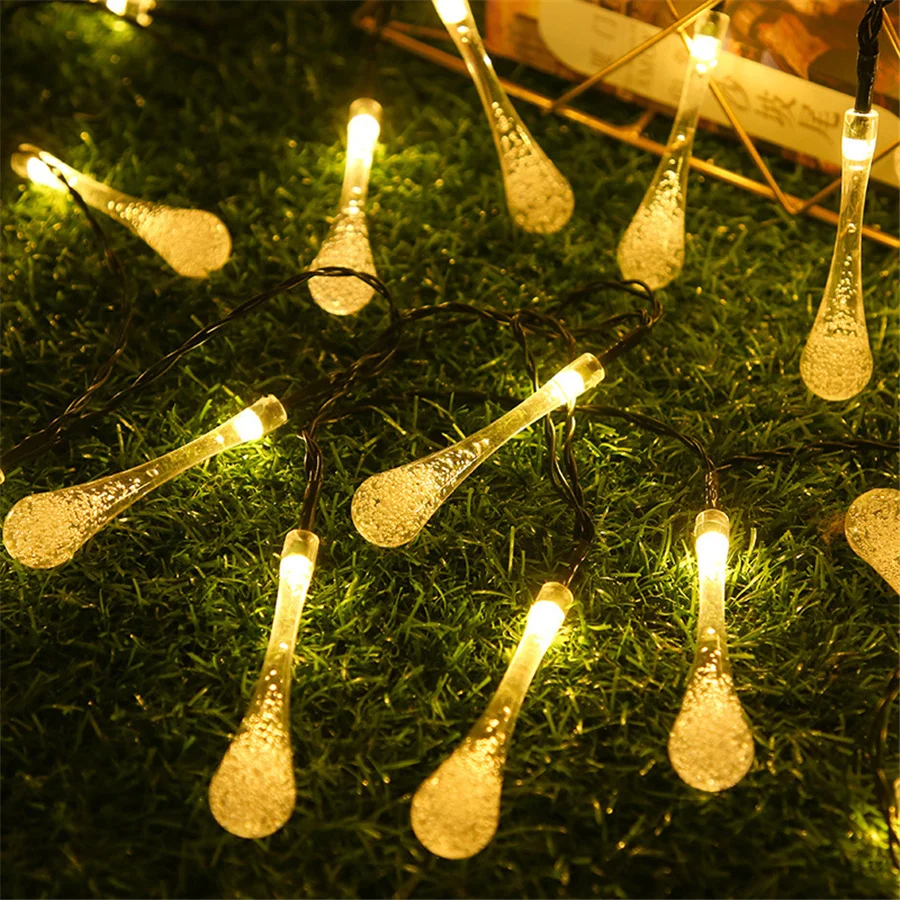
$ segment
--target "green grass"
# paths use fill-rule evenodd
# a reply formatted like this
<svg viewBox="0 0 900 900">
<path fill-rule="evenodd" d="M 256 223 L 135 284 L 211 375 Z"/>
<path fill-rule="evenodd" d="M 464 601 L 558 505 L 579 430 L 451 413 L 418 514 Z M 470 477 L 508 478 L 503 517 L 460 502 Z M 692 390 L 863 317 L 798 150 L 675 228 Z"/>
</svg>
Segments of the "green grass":
<svg viewBox="0 0 900 900">
<path fill-rule="evenodd" d="M 513 337 L 483 323 L 412 329 L 399 364 L 355 395 L 380 407 L 322 431 L 326 476 L 317 530 L 324 544 L 298 641 L 292 716 L 299 804 L 286 828 L 265 841 L 244 842 L 220 830 L 205 804 L 208 782 L 240 719 L 263 655 L 274 603 L 276 556 L 298 513 L 303 487 L 303 445 L 291 427 L 185 474 L 129 510 L 61 568 L 41 573 L 2 561 L 3 896 L 716 896 L 761 897 L 894 896 L 898 888 L 864 750 L 874 708 L 897 657 L 897 596 L 846 544 L 836 521 L 864 490 L 896 483 L 896 459 L 835 454 L 728 472 L 721 502 L 734 523 L 727 609 L 736 683 L 756 737 L 756 765 L 740 785 L 719 797 L 698 794 L 677 779 L 665 750 L 691 661 L 696 608 L 690 526 L 702 503 L 702 473 L 679 446 L 616 422 L 580 421 L 577 453 L 600 538 L 576 587 L 577 604 L 530 690 L 509 756 L 499 834 L 486 851 L 462 864 L 435 859 L 418 844 L 408 825 L 409 797 L 479 715 L 517 642 L 529 601 L 570 548 L 571 516 L 549 486 L 540 429 L 523 433 L 463 485 L 412 545 L 384 552 L 358 538 L 348 515 L 352 492 L 364 477 L 442 446 L 499 415 L 499 403 L 383 402 L 407 391 L 473 388 L 504 399 L 527 395 L 527 379 Z M 141 242 L 110 222 L 103 225 L 138 286 L 136 330 L 107 390 L 118 388 L 197 328 L 310 263 L 341 190 L 346 109 L 358 88 L 361 37 L 349 25 L 352 4 L 190 4 L 205 32 L 154 22 L 160 41 L 91 11 L 46 3 L 19 10 L 2 23 L 3 141 L 32 140 L 99 178 L 140 197 L 217 211 L 234 235 L 234 259 L 204 283 L 179 278 Z M 809 395 L 798 377 L 799 354 L 824 286 L 834 231 L 694 173 L 689 193 L 687 262 L 682 278 L 662 294 L 667 314 L 647 342 L 613 367 L 595 399 L 652 414 L 705 439 L 715 457 L 847 434 L 896 440 L 896 255 L 868 241 L 863 248 L 866 303 L 876 369 L 868 389 L 849 403 L 827 404 Z M 472 84 L 385 46 L 378 66 L 385 125 L 372 176 L 370 229 L 378 270 L 404 307 L 455 299 L 486 305 L 544 304 L 589 279 L 616 276 L 615 247 L 651 176 L 655 159 L 520 105 L 531 130 L 574 185 L 576 216 L 561 234 L 543 240 L 514 230 L 506 214 L 497 162 Z M 191 356 L 152 390 L 91 431 L 8 474 L 1 512 L 27 494 L 86 481 L 139 463 L 188 441 L 257 397 L 334 371 L 363 352 L 386 313 L 380 300 L 349 321 L 326 316 L 303 290 L 277 299 Z M 65 197 L 25 186 L 3 169 L 3 443 L 6 448 L 47 421 L 78 393 L 113 343 L 120 298 L 83 218 Z M 734 143 L 701 134 L 698 155 L 752 171 Z M 870 194 L 866 221 L 896 227 L 897 197 L 881 187 Z M 626 308 L 629 301 L 607 294 L 585 303 L 568 318 L 583 324 Z M 825 179 L 782 160 L 774 164 L 787 189 L 811 194 Z M 559 346 L 534 344 L 544 374 L 561 364 Z M 625 120 L 637 111 L 599 95 L 588 102 Z M 896 715 L 888 747 L 891 778 L 898 775 Z M 516 75 L 549 92 L 556 83 L 518 68 Z M 425 5 L 405 11 L 436 22 Z"/>
</svg>

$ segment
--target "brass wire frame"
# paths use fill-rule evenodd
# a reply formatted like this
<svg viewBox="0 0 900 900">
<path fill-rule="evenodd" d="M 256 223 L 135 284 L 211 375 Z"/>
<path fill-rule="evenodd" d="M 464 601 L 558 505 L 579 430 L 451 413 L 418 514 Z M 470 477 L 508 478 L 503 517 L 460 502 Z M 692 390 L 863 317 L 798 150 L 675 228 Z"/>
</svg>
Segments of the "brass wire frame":
<svg viewBox="0 0 900 900">
<path fill-rule="evenodd" d="M 662 156 L 666 151 L 666 146 L 645 136 L 643 131 L 656 113 L 651 109 L 645 110 L 631 125 L 615 125 L 599 117 L 573 108 L 570 101 L 643 53 L 671 33 L 676 32 L 688 43 L 684 29 L 703 12 L 713 6 L 719 0 L 704 0 L 680 19 L 671 0 L 664 0 L 674 22 L 554 99 L 503 77 L 499 80 L 509 96 L 537 105 L 545 114 L 553 113 L 634 147 Z M 774 200 L 792 217 L 803 213 L 834 226 L 838 223 L 838 214 L 821 206 L 820 202 L 838 190 L 841 184 L 840 176 L 807 199 L 783 191 L 732 107 L 714 81 L 710 81 L 710 89 L 734 131 L 761 173 L 763 181 L 755 180 L 693 155 L 690 162 L 693 169 L 761 197 Z M 468 74 L 463 60 L 419 39 L 450 40 L 446 30 L 415 25 L 391 18 L 381 31 L 381 38 L 401 49 L 461 74 Z M 376 31 L 376 20 L 373 11 L 379 0 L 365 0 L 354 14 L 354 25 L 371 34 Z M 862 227 L 862 236 L 893 249 L 900 249 L 900 237 L 872 226 Z M 884 11 L 884 29 L 894 52 L 900 56 L 900 39 L 888 13 Z M 875 155 L 873 163 L 885 157 L 900 145 L 899 138 Z"/>
</svg>

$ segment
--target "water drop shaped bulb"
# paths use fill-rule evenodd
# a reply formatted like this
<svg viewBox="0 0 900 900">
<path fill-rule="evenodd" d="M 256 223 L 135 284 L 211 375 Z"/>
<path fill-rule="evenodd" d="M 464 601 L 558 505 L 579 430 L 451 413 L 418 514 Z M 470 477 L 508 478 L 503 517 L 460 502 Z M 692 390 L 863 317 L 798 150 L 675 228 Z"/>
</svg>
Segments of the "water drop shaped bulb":
<svg viewBox="0 0 900 900">
<path fill-rule="evenodd" d="M 488 119 L 502 171 L 507 204 L 513 220 L 523 229 L 529 232 L 547 234 L 559 231 L 570 219 L 574 208 L 574 196 L 569 183 L 545 154 L 521 120 L 499 81 L 476 26 L 467 0 L 434 0 L 435 7 L 473 78 Z"/>
<path fill-rule="evenodd" d="M 368 541 L 382 547 L 396 547 L 409 542 L 417 535 L 444 501 L 470 474 L 513 436 L 560 406 L 573 402 L 580 394 L 600 383 L 606 372 L 593 354 L 585 353 L 558 373 L 522 403 L 486 427 L 450 447 L 408 464 L 368 477 L 355 492 L 351 507 L 351 515 L 358 532 Z"/>
<path fill-rule="evenodd" d="M 499 821 L 503 771 L 517 716 L 534 675 L 573 601 L 572 594 L 566 586 L 556 582 L 549 582 L 543 585 L 529 612 L 524 633 L 500 685 L 484 712 L 458 747 L 420 786 L 413 797 L 410 813 L 412 827 L 419 841 L 433 854 L 449 859 L 468 858 L 483 849 L 494 838 Z"/>
<path fill-rule="evenodd" d="M 262 838 L 280 829 L 289 819 L 295 806 L 296 792 L 290 732 L 290 696 L 293 656 L 301 615 L 313 573 L 319 544 L 318 536 L 307 530 L 293 530 L 285 538 L 280 565 L 278 593 L 272 629 L 263 665 L 244 718 L 211 780 L 209 790 L 209 807 L 217 822 L 230 833 L 243 838 Z"/>
<path fill-rule="evenodd" d="M 861 392 L 871 378 L 873 362 L 868 336 L 863 299 L 861 268 L 861 239 L 866 192 L 877 138 L 878 116 L 877 111 L 859 112 L 851 108 L 845 112 L 842 142 L 842 181 L 841 202 L 834 251 L 823 297 L 812 329 L 801 356 L 800 369 L 802 380 L 814 394 L 828 401 L 846 401 Z"/>
<path fill-rule="evenodd" d="M 286 421 L 285 409 L 273 395 L 264 397 L 208 433 L 169 453 L 126 471 L 80 485 L 28 496 L 18 501 L 7 514 L 3 527 L 3 541 L 10 555 L 20 563 L 33 568 L 52 568 L 70 560 L 81 547 L 112 520 L 141 498 L 184 471 L 225 450 L 262 437 Z"/>
<path fill-rule="evenodd" d="M 753 738 L 735 689 L 727 649 L 724 602 L 726 565 L 730 528 L 728 517 L 717 509 L 708 509 L 698 515 L 695 526 L 695 544 L 699 573 L 699 603 L 697 648 L 692 669 L 680 711 L 669 736 L 668 753 L 671 763 L 682 780 L 699 791 L 718 792 L 734 786 L 747 774 L 754 759 Z"/>
<path fill-rule="evenodd" d="M 624 278 L 641 280 L 654 290 L 665 287 L 678 276 L 684 265 L 686 195 L 692 149 L 702 103 L 729 24 L 729 16 L 711 10 L 696 20 L 689 61 L 673 126 L 663 154 L 654 176 L 635 215 L 620 241 L 617 253 L 618 263 Z"/>
<path fill-rule="evenodd" d="M 857 498 L 851 505 L 845 518 L 845 535 L 853 551 L 871 566 L 890 584 L 894 591 L 900 592 L 900 490 L 884 488 L 869 491 Z"/>
<path fill-rule="evenodd" d="M 369 240 L 365 207 L 374 150 L 380 131 L 382 108 L 378 102 L 369 98 L 359 98 L 351 104 L 348 128 L 348 145 L 343 186 L 338 213 L 310 269 L 338 266 L 350 268 L 378 277 Z M 373 298 L 374 291 L 369 285 L 354 277 L 319 277 L 310 279 L 308 284 L 312 297 L 321 308 L 334 315 L 349 315 L 358 312 Z"/>
<path fill-rule="evenodd" d="M 52 155 L 33 145 L 24 144 L 11 156 L 11 166 L 17 174 L 35 183 L 59 191 L 67 191 L 66 187 L 52 172 L 50 166 L 59 171 L 89 206 L 102 212 L 142 239 L 180 275 L 193 278 L 205 278 L 212 271 L 220 269 L 229 260 L 232 245 L 229 231 L 218 217 L 207 211 L 172 207 L 135 198 L 81 174 Z"/>
</svg>

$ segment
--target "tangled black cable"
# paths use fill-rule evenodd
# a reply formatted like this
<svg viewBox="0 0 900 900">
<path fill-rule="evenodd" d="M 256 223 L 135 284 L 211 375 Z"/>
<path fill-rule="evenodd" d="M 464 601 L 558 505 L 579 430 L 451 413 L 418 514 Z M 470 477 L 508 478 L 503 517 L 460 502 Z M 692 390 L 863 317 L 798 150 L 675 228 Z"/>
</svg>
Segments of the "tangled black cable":
<svg viewBox="0 0 900 900">
<path fill-rule="evenodd" d="M 857 61 L 857 89 L 855 108 L 857 112 L 866 113 L 871 110 L 877 63 L 879 52 L 879 37 L 887 7 L 894 0 L 870 0 L 860 22 L 857 33 L 858 46 Z"/>
</svg>

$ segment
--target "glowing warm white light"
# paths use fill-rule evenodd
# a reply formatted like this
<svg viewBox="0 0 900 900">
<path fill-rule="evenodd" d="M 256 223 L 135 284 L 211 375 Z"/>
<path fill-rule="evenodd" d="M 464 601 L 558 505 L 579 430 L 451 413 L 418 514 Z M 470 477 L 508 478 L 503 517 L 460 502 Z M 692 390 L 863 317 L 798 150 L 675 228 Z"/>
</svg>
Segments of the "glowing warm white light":
<svg viewBox="0 0 900 900">
<path fill-rule="evenodd" d="M 602 365 L 592 354 L 585 353 L 545 384 L 541 389 L 496 421 L 460 442 L 417 461 L 369 477 L 357 490 L 352 501 L 351 514 L 356 528 L 366 540 L 383 547 L 394 547 L 407 543 L 419 533 L 431 516 L 462 481 L 513 436 L 558 407 L 572 401 L 578 394 L 599 384 L 605 374 Z"/>
<path fill-rule="evenodd" d="M 290 693 L 293 656 L 301 615 L 313 573 L 319 542 L 316 534 L 305 530 L 293 530 L 286 536 L 283 549 L 275 614 L 265 659 L 246 714 L 210 783 L 209 802 L 211 812 L 221 826 L 234 835 L 245 838 L 262 838 L 281 828 L 291 816 L 296 802 L 296 792 L 290 734 Z"/>
<path fill-rule="evenodd" d="M 455 43 L 475 83 L 489 122 L 502 170 L 507 203 L 514 222 L 526 231 L 537 233 L 555 233 L 568 222 L 574 209 L 574 196 L 568 182 L 544 153 L 523 123 L 499 82 L 474 21 L 467 0 L 434 0 L 435 6 Z"/>
<path fill-rule="evenodd" d="M 381 106 L 374 99 L 360 98 L 351 105 L 348 129 L 348 146 L 344 180 L 338 213 L 321 248 L 310 266 L 311 270 L 335 265 L 350 268 L 378 277 L 369 240 L 365 208 L 374 149 L 380 132 Z M 318 305 L 333 315 L 349 315 L 357 312 L 371 300 L 374 290 L 364 282 L 352 277 L 320 277 L 309 280 L 309 291 Z"/>
<path fill-rule="evenodd" d="M 900 490 L 883 488 L 868 491 L 853 502 L 845 518 L 845 535 L 853 551 L 877 571 L 891 586 L 894 590 L 900 593 Z"/>
<path fill-rule="evenodd" d="M 119 16 L 127 16 L 136 20 L 139 25 L 146 26 L 152 22 L 152 18 L 149 14 L 156 6 L 156 0 L 106 0 L 105 4 L 108 10 Z"/>
<path fill-rule="evenodd" d="M 711 68 L 716 66 L 718 62 L 718 58 L 721 46 L 721 39 L 715 34 L 699 34 L 695 33 L 690 43 L 691 60 L 695 63 L 703 64 Z"/>
<path fill-rule="evenodd" d="M 824 294 L 812 329 L 801 356 L 800 369 L 802 380 L 812 392 L 823 399 L 833 401 L 847 400 L 862 391 L 871 377 L 873 366 L 864 310 L 861 272 L 861 239 L 866 192 L 878 129 L 878 113 L 873 110 L 865 114 L 851 108 L 845 112 L 842 148 L 843 153 L 841 206 L 834 251 Z"/>
<path fill-rule="evenodd" d="M 488 706 L 461 744 L 420 786 L 413 798 L 410 813 L 412 827 L 419 841 L 434 854 L 449 859 L 467 858 L 482 850 L 492 839 L 498 827 L 504 765 L 520 708 L 537 669 L 573 601 L 572 594 L 566 586 L 556 582 L 547 582 L 541 589 L 527 619 L 525 631 L 501 683 Z"/>
<path fill-rule="evenodd" d="M 274 396 L 269 395 L 206 434 L 180 448 L 137 467 L 78 486 L 27 496 L 14 505 L 6 517 L 3 529 L 3 541 L 10 555 L 22 564 L 35 568 L 51 568 L 68 561 L 81 546 L 132 504 L 182 472 L 225 450 L 262 436 L 286 422 L 286 411 Z"/>
<path fill-rule="evenodd" d="M 653 178 L 635 215 L 620 241 L 617 253 L 618 263 L 624 278 L 641 280 L 654 290 L 664 287 L 673 281 L 682 270 L 684 262 L 684 228 L 686 197 L 691 154 L 701 106 L 714 64 L 729 24 L 729 17 L 722 13 L 710 11 L 699 17 L 695 25 L 691 60 L 683 84 L 677 112 L 666 148 Z"/>
<path fill-rule="evenodd" d="M 730 528 L 728 517 L 719 510 L 709 509 L 698 515 L 695 527 L 696 549 L 699 573 L 698 641 L 693 667 L 680 711 L 669 736 L 668 751 L 671 763 L 682 780 L 697 789 L 712 792 L 724 790 L 738 783 L 748 772 L 754 758 L 753 739 L 734 687 L 727 650 L 724 602 L 726 565 Z"/>
<path fill-rule="evenodd" d="M 466 0 L 434 0 L 434 6 L 443 23 L 447 26 L 452 26 L 464 21 L 471 14 Z"/>
<path fill-rule="evenodd" d="M 185 277 L 202 278 L 225 265 L 231 254 L 231 238 L 225 226 L 218 217 L 206 211 L 182 209 L 141 200 L 118 191 L 76 171 L 55 157 L 35 146 L 24 144 L 12 155 L 11 165 L 16 173 L 38 184 L 65 192 L 66 187 L 48 168 L 53 165 L 82 197 L 87 205 L 103 212 L 141 238 L 177 272 Z"/>
</svg>

